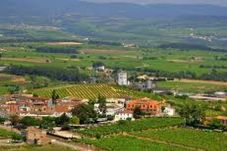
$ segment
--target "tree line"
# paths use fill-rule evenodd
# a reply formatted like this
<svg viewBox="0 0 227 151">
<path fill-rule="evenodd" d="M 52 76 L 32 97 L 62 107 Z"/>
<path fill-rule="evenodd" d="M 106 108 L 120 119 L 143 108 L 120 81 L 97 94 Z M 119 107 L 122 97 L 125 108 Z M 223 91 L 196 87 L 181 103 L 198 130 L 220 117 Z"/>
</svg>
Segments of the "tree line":
<svg viewBox="0 0 227 151">
<path fill-rule="evenodd" d="M 78 47 L 72 46 L 38 46 L 40 47 L 36 47 L 35 49 L 37 52 L 46 53 L 57 53 L 72 54 L 76 54 L 78 53 L 77 48 L 78 50 Z"/>
<path fill-rule="evenodd" d="M 225 49 L 213 48 L 203 45 L 195 44 L 179 43 L 172 43 L 168 44 L 163 44 L 157 47 L 160 48 L 171 48 L 185 50 L 201 50 L 208 51 L 223 52 L 227 52 L 227 50 Z"/>
<path fill-rule="evenodd" d="M 34 75 L 45 76 L 51 79 L 54 79 L 64 81 L 70 81 L 77 82 L 84 81 L 88 79 L 88 76 L 85 74 L 80 73 L 79 69 L 75 68 L 76 69 L 69 69 L 53 67 L 35 66 L 27 66 L 15 65 L 11 65 L 5 69 L 5 72 L 8 73 L 18 75 Z"/>
</svg>

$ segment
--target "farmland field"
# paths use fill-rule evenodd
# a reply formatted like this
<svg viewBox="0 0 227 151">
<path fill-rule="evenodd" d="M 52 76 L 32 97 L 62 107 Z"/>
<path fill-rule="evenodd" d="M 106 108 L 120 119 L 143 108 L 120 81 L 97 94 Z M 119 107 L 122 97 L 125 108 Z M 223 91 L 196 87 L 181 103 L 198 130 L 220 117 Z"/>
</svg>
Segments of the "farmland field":
<svg viewBox="0 0 227 151">
<path fill-rule="evenodd" d="M 3 95 L 9 93 L 9 90 L 12 85 L 15 85 L 22 86 L 26 85 L 29 81 L 25 80 L 27 79 L 21 76 L 17 76 L 6 74 L 1 74 L 0 72 L 0 95 Z"/>
<path fill-rule="evenodd" d="M 151 129 L 146 131 L 133 133 L 134 137 L 135 136 L 152 139 L 155 140 L 164 141 L 168 143 L 173 143 L 194 147 L 200 149 L 212 151 L 224 151 L 227 147 L 227 135 L 223 133 L 211 132 L 204 132 L 200 130 L 191 129 L 183 128 L 168 128 L 164 129 L 154 130 Z"/>
<path fill-rule="evenodd" d="M 121 151 L 128 150 L 134 150 L 138 151 L 143 150 L 148 150 L 146 151 L 154 150 L 175 151 L 180 150 L 184 151 L 185 150 L 192 150 L 197 151 L 195 150 L 214 151 L 225 151 L 227 146 L 227 135 L 223 133 L 211 132 L 204 132 L 200 130 L 184 128 L 163 128 L 161 129 L 151 129 L 143 131 L 136 132 L 132 132 L 128 134 L 116 135 L 110 137 L 93 140 L 87 138 L 82 141 L 88 144 L 92 144 L 100 148 L 107 150 Z"/>
<path fill-rule="evenodd" d="M 65 86 L 53 88 L 42 89 L 34 91 L 34 93 L 39 95 L 40 96 L 51 97 L 51 94 L 53 90 L 56 90 L 56 92 L 61 98 L 69 96 L 71 96 L 82 99 L 93 98 L 97 98 L 99 94 L 100 95 L 107 97 L 120 97 L 121 95 L 122 94 L 118 92 L 118 90 L 111 86 L 103 84 L 86 85 L 80 84 L 82 85 L 77 85 Z"/>
<path fill-rule="evenodd" d="M 104 136 L 126 132 L 140 131 L 150 129 L 160 128 L 167 127 L 182 125 L 184 123 L 183 119 L 177 118 L 151 118 L 147 119 L 143 119 L 135 121 L 130 122 L 128 121 L 124 123 L 119 123 L 110 125 L 106 125 L 88 129 L 80 131 L 78 131 L 78 132 L 91 137 L 100 136 L 100 137 Z"/>
<path fill-rule="evenodd" d="M 157 87 L 159 88 L 163 88 L 176 90 L 180 92 L 200 92 L 200 93 L 216 91 L 223 91 L 227 90 L 227 84 L 226 82 L 208 81 L 190 80 L 181 80 L 177 81 L 157 82 Z"/>
<path fill-rule="evenodd" d="M 132 97 L 145 97 L 143 96 L 151 97 L 155 97 L 154 95 L 147 93 L 140 92 L 124 88 L 113 85 L 103 84 L 78 84 L 74 85 L 69 85 L 58 87 L 48 88 L 40 89 L 33 91 L 33 94 L 36 94 L 40 96 L 47 97 L 51 97 L 53 90 L 56 90 L 56 92 L 59 96 L 61 98 L 67 97 L 69 96 L 74 97 L 80 99 L 94 99 L 98 97 L 99 95 L 103 96 L 107 98 L 115 98 L 131 96 Z"/>
<path fill-rule="evenodd" d="M 177 147 L 174 147 L 170 145 L 166 144 L 161 144 L 152 142 L 145 140 L 140 140 L 133 137 L 131 137 L 119 135 L 120 136 L 114 136 L 110 138 L 106 138 L 95 140 L 84 140 L 85 143 L 92 144 L 98 147 L 108 151 L 142 151 L 140 150 L 149 151 L 185 151 L 189 150 L 189 149 Z"/>
</svg>

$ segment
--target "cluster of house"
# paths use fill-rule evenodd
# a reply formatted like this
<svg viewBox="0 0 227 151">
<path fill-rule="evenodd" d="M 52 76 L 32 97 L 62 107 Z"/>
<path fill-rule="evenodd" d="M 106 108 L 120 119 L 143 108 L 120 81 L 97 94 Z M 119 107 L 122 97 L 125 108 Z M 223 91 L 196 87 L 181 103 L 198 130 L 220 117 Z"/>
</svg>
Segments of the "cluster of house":
<svg viewBox="0 0 227 151">
<path fill-rule="evenodd" d="M 17 115 L 21 117 L 29 116 L 30 117 L 35 117 L 39 118 L 47 116 L 58 117 L 65 113 L 71 118 L 71 110 L 79 105 L 87 102 L 86 100 L 70 99 L 61 99 L 55 100 L 38 97 L 19 95 L 11 95 L 4 98 L 5 102 L 4 100 L 0 105 L 1 109 L 1 115 L 5 114 L 6 115 Z M 148 115 L 155 116 L 161 116 L 165 115 L 170 116 L 175 116 L 175 110 L 169 106 L 165 105 L 165 103 L 147 98 L 143 98 L 134 100 L 127 100 L 124 98 L 106 98 L 106 108 L 105 115 L 114 117 L 114 121 L 124 120 L 129 119 L 133 119 L 133 112 L 136 107 L 139 107 L 142 111 Z M 99 109 L 99 103 L 94 104 L 94 110 L 98 113 L 102 112 Z"/>
<path fill-rule="evenodd" d="M 129 119 L 134 120 L 133 115 L 135 108 L 139 108 L 142 112 L 149 116 L 164 116 L 162 115 L 169 116 L 175 116 L 175 109 L 170 106 L 166 105 L 165 102 L 162 102 L 154 100 L 147 98 L 141 98 L 139 99 L 132 100 L 120 99 L 107 99 L 107 102 L 106 107 L 107 105 L 106 115 L 114 116 L 114 121 L 125 120 Z M 95 104 L 95 109 L 98 113 L 99 111 L 99 104 Z"/>
<path fill-rule="evenodd" d="M 56 117 L 60 116 L 64 113 L 68 114 L 68 116 L 71 116 L 70 113 L 73 108 L 81 104 L 82 102 L 81 100 L 71 99 L 64 99 L 54 100 L 45 98 L 29 96 L 21 95 L 11 95 L 4 98 L 2 103 L 0 104 L 1 110 L 1 114 L 5 113 L 5 115 L 18 115 L 21 117 L 29 116 L 32 117 L 42 117 L 49 116 Z"/>
</svg>

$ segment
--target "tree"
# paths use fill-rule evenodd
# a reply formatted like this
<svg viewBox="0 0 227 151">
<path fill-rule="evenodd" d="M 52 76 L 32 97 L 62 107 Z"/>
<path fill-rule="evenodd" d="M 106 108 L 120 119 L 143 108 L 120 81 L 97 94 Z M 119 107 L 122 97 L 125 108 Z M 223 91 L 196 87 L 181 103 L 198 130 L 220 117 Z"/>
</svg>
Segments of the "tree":
<svg viewBox="0 0 227 151">
<path fill-rule="evenodd" d="M 56 90 L 53 90 L 52 93 L 51 97 L 53 102 L 55 103 L 53 104 L 56 104 L 56 100 L 59 99 L 59 95 L 57 94 Z"/>
<path fill-rule="evenodd" d="M 92 105 L 86 104 L 82 104 L 79 106 L 74 108 L 72 111 L 73 116 L 77 116 L 80 120 L 80 124 L 82 124 L 91 123 L 93 119 L 97 117 L 97 113 L 94 111 L 94 107 Z"/>
<path fill-rule="evenodd" d="M 61 126 L 65 124 L 68 124 L 70 120 L 70 119 L 65 113 L 60 116 L 61 117 L 56 118 L 56 121 L 55 121 L 57 125 L 61 125 Z"/>
<path fill-rule="evenodd" d="M 20 120 L 20 123 L 24 125 L 25 126 L 39 126 L 41 124 L 41 120 L 31 117 L 28 116 L 23 118 Z"/>
<path fill-rule="evenodd" d="M 203 108 L 200 106 L 193 104 L 192 105 L 188 104 L 186 105 L 184 105 L 179 111 L 179 115 L 184 118 L 185 118 L 186 122 L 187 125 L 192 126 L 196 126 L 202 123 L 203 120 L 205 116 L 205 112 Z"/>
<path fill-rule="evenodd" d="M 46 129 L 52 130 L 54 126 L 55 128 L 56 125 L 56 121 L 55 123 L 56 119 L 55 117 L 43 117 L 41 123 L 40 127 Z"/>
<path fill-rule="evenodd" d="M 80 119 L 76 116 L 73 116 L 70 120 L 70 124 L 79 124 L 80 123 Z"/>
<path fill-rule="evenodd" d="M 10 120 L 13 126 L 16 126 L 19 122 L 20 120 L 18 115 L 12 115 L 11 117 L 10 115 Z"/>
<path fill-rule="evenodd" d="M 209 123 L 209 127 L 212 129 L 219 129 L 223 128 L 223 126 L 219 120 L 218 119 L 214 119 Z"/>
<path fill-rule="evenodd" d="M 140 109 L 141 108 L 137 106 L 137 108 L 136 106 L 133 112 L 133 117 L 136 119 L 142 118 L 140 117 L 146 114 Z"/>
<path fill-rule="evenodd" d="M 6 118 L 0 117 L 0 122 L 1 124 L 5 122 L 6 120 Z"/>
<path fill-rule="evenodd" d="M 106 103 L 106 98 L 100 95 L 98 97 L 98 101 L 97 101 L 99 105 L 99 110 L 102 114 L 103 115 L 107 114 L 106 113 L 107 108 Z"/>
<path fill-rule="evenodd" d="M 13 133 L 11 137 L 13 141 L 19 141 L 23 139 L 24 138 L 20 135 L 15 133 Z"/>
</svg>

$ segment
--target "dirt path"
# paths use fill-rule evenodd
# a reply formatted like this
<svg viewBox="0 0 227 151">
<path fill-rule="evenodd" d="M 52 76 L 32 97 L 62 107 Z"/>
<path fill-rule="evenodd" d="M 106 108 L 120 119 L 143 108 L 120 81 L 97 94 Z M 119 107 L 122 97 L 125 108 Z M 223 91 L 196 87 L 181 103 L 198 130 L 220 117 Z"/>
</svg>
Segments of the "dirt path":
<svg viewBox="0 0 227 151">
<path fill-rule="evenodd" d="M 73 149 L 77 151 L 93 151 L 93 150 L 86 147 L 81 146 L 79 145 L 67 143 L 62 141 L 57 140 L 52 144 L 55 144 L 67 147 Z"/>
<path fill-rule="evenodd" d="M 64 146 L 72 149 L 78 151 L 98 151 L 97 149 L 92 147 L 88 145 L 79 144 L 79 143 L 70 142 L 66 140 L 61 139 L 57 137 L 48 135 L 48 136 L 50 139 L 54 139 L 56 141 L 53 141 L 53 144 Z"/>
<path fill-rule="evenodd" d="M 189 150 L 196 151 L 206 151 L 206 150 L 199 148 L 197 148 L 185 145 L 174 143 L 164 141 L 150 138 L 142 137 L 133 135 L 126 133 L 122 135 L 132 137 L 134 137 L 140 140 L 143 140 L 152 142 L 156 143 L 169 145 L 177 147 L 182 148 Z"/>
</svg>

